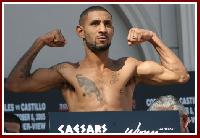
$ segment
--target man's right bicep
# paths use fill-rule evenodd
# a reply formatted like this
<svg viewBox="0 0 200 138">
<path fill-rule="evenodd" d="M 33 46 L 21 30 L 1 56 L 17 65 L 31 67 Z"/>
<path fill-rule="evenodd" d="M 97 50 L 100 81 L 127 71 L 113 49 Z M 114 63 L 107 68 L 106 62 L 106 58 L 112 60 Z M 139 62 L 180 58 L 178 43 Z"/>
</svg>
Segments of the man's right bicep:
<svg viewBox="0 0 200 138">
<path fill-rule="evenodd" d="M 21 86 L 21 90 L 25 92 L 43 92 L 53 88 L 61 86 L 64 81 L 65 81 L 63 77 L 54 69 L 50 68 L 48 69 L 44 69 L 38 69 L 31 74 L 30 77 L 27 78 Z"/>
</svg>

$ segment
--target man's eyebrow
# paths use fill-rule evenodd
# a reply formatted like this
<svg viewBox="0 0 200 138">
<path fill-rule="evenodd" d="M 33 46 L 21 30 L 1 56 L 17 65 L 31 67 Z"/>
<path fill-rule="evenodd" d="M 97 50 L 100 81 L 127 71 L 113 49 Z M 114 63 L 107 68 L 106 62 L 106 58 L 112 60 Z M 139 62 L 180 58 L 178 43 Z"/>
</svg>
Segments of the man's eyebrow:
<svg viewBox="0 0 200 138">
<path fill-rule="evenodd" d="M 91 22 L 96 21 L 100 21 L 100 19 L 95 19 L 91 20 Z"/>
<path fill-rule="evenodd" d="M 94 19 L 89 22 L 101 21 L 100 19 Z M 103 21 L 104 22 L 112 22 L 112 20 L 108 19 L 104 20 Z"/>
<path fill-rule="evenodd" d="M 104 20 L 104 22 L 112 22 L 112 20 L 108 19 L 109 20 Z"/>
<path fill-rule="evenodd" d="M 89 24 L 98 23 L 101 21 L 97 19 L 93 20 L 92 19 L 89 23 Z"/>
</svg>

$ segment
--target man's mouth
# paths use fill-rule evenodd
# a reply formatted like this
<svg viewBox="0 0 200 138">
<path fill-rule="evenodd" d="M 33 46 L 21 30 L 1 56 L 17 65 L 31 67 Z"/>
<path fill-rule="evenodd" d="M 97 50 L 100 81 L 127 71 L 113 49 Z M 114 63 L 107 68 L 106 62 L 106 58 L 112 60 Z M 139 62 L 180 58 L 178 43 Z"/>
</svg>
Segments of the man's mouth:
<svg viewBox="0 0 200 138">
<path fill-rule="evenodd" d="M 97 39 L 102 40 L 107 40 L 107 36 L 98 36 Z"/>
</svg>

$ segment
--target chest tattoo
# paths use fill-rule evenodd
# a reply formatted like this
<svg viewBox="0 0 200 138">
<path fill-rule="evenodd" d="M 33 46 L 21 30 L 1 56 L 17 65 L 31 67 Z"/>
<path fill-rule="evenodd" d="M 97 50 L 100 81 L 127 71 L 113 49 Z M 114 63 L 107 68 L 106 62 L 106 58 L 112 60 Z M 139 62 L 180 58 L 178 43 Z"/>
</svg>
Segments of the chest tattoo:
<svg viewBox="0 0 200 138">
<path fill-rule="evenodd" d="M 86 95 L 90 95 L 89 96 L 93 94 L 95 94 L 97 99 L 97 100 L 101 102 L 103 99 L 99 90 L 94 82 L 88 78 L 83 76 L 84 75 L 78 74 L 77 73 L 76 77 L 80 87 L 84 89 L 86 93 Z"/>
<path fill-rule="evenodd" d="M 115 72 L 113 72 L 111 77 L 110 84 L 112 85 L 116 83 L 118 80 L 119 82 L 119 73 Z"/>
</svg>

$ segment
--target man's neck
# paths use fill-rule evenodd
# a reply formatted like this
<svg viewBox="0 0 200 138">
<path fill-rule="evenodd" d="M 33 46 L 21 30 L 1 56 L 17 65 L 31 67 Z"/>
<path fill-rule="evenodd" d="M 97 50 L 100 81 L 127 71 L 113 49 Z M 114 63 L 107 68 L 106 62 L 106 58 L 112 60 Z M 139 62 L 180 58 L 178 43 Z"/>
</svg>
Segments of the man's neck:
<svg viewBox="0 0 200 138">
<path fill-rule="evenodd" d="M 110 60 L 108 56 L 109 52 L 109 50 L 99 52 L 95 52 L 97 53 L 91 51 L 88 47 L 85 46 L 85 59 L 82 61 L 87 62 L 89 62 L 89 66 L 90 65 L 94 67 L 97 67 L 103 69 L 106 67 L 108 67 L 110 64 Z"/>
</svg>

